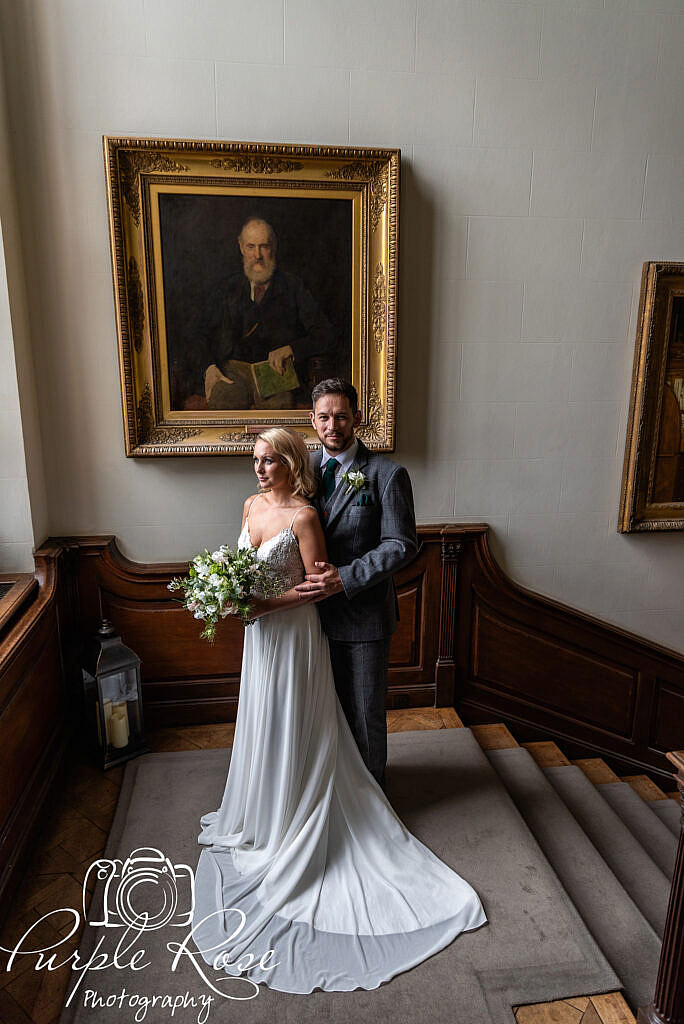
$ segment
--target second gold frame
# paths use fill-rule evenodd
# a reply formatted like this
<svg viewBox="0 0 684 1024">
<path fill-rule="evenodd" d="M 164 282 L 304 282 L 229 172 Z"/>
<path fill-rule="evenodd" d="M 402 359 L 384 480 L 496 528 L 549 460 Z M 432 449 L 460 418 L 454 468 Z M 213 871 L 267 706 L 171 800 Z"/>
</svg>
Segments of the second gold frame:
<svg viewBox="0 0 684 1024">
<path fill-rule="evenodd" d="M 684 529 L 684 263 L 651 261 L 644 263 L 623 470 L 618 526 L 620 533 Z"/>
</svg>

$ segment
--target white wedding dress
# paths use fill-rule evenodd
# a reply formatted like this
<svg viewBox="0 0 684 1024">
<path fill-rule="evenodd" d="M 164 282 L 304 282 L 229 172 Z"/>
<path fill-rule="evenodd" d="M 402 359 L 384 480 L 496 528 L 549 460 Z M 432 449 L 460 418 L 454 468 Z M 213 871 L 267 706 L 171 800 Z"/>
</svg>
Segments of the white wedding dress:
<svg viewBox="0 0 684 1024">
<path fill-rule="evenodd" d="M 194 942 L 207 964 L 225 950 L 221 968 L 236 976 L 247 963 L 256 964 L 243 975 L 278 991 L 301 993 L 322 990 L 372 989 L 445 947 L 461 932 L 477 928 L 487 920 L 475 890 L 406 829 L 363 761 L 335 691 L 327 640 L 314 602 L 264 615 L 246 629 L 236 727 L 227 780 L 220 808 L 202 816 L 199 843 L 204 845 L 195 874 Z M 292 524 L 260 546 L 257 557 L 271 561 L 287 589 L 303 579 L 304 569 Z M 237 545 L 251 546 L 247 519 Z M 275 951 L 263 968 L 258 961 L 269 949 Z"/>
</svg>

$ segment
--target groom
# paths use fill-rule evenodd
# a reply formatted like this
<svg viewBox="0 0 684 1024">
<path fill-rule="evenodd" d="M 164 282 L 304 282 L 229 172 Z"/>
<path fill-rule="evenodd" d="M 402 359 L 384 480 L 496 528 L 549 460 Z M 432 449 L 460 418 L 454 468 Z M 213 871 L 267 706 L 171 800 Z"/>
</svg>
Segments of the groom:
<svg viewBox="0 0 684 1024">
<path fill-rule="evenodd" d="M 316 500 L 325 533 L 330 563 L 317 563 L 321 571 L 310 575 L 295 589 L 318 602 L 322 626 L 328 636 L 335 686 L 346 717 L 366 765 L 384 790 L 387 747 L 385 701 L 391 637 L 397 626 L 398 612 L 393 574 L 414 558 L 418 548 L 411 483 L 406 469 L 386 457 L 370 451 L 354 433 L 361 420 L 356 389 L 345 380 L 334 378 L 322 381 L 313 388 L 311 421 L 323 446 L 311 459 L 319 482 Z"/>
</svg>

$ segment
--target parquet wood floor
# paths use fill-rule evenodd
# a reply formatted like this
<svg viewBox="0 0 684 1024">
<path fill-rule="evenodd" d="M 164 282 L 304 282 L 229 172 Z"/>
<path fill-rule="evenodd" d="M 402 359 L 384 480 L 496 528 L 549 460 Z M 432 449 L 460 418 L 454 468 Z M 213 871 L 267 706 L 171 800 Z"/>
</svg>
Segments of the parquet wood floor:
<svg viewBox="0 0 684 1024">
<path fill-rule="evenodd" d="M 64 787 L 49 809 L 43 830 L 0 932 L 0 945 L 10 948 L 31 925 L 47 914 L 51 915 L 32 932 L 36 946 L 44 947 L 65 937 L 74 928 L 71 914 L 54 912 L 56 907 L 80 907 L 83 877 L 90 863 L 102 854 L 113 817 L 123 775 L 123 766 L 103 772 L 92 764 L 87 753 L 74 748 L 67 767 Z M 53 970 L 33 971 L 34 957 L 19 958 L 6 973 L 7 953 L 0 956 L 0 1024 L 57 1024 L 68 988 L 74 985 L 69 965 Z M 634 1018 L 619 992 L 514 1008 L 517 1024 L 634 1024 Z M 148 734 L 148 745 L 151 752 L 230 747 L 234 734 L 234 724 L 157 729 Z M 423 709 L 388 711 L 388 732 L 464 727 L 453 708 Z M 486 749 L 518 745 L 504 724 L 472 727 L 479 744 Z M 554 743 L 523 744 L 541 764 L 570 764 Z M 667 795 L 641 776 L 626 779 L 647 799 L 662 799 Z M 597 759 L 575 762 L 596 782 L 610 769 Z M 82 927 L 71 936 L 68 951 L 77 948 Z M 63 950 L 58 962 L 66 958 Z"/>
</svg>

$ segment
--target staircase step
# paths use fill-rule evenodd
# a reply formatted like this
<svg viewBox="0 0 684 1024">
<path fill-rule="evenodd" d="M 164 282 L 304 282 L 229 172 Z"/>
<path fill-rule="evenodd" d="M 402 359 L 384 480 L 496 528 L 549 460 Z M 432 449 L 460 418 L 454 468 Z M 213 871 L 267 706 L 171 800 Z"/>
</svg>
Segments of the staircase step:
<svg viewBox="0 0 684 1024">
<path fill-rule="evenodd" d="M 556 766 L 567 766 L 571 763 L 557 745 L 552 741 L 535 741 L 521 744 L 530 754 L 538 765 L 542 768 Z"/>
<path fill-rule="evenodd" d="M 681 830 L 681 826 L 682 812 L 679 806 L 671 800 L 665 798 L 664 800 L 652 801 L 650 805 L 653 811 L 678 840 Z"/>
<path fill-rule="evenodd" d="M 678 840 L 681 829 L 681 801 L 678 793 L 672 794 L 664 793 L 648 776 L 643 775 L 623 776 L 621 781 L 628 783 L 641 798 L 645 801 L 652 810 L 674 835 Z M 669 799 L 673 795 L 675 799 Z"/>
<path fill-rule="evenodd" d="M 572 814 L 544 771 L 539 768 L 528 749 L 519 747 L 486 751 L 487 755 L 588 928 L 621 980 L 629 1002 L 634 1006 L 647 1005 L 652 999 L 660 953 L 661 942 L 655 931 Z M 652 871 L 658 871 L 667 887 L 667 880 L 651 861 Z M 582 773 L 570 765 L 568 770 Z"/>
<path fill-rule="evenodd" d="M 628 783 L 644 801 L 649 802 L 666 798 L 667 795 L 645 774 L 636 775 L 622 776 L 621 781 Z"/>
<path fill-rule="evenodd" d="M 572 761 L 573 764 L 580 768 L 591 782 L 596 785 L 614 782 L 620 782 L 619 778 L 606 763 L 606 762 L 599 758 L 590 758 L 588 759 L 577 759 Z"/>
<path fill-rule="evenodd" d="M 572 764 L 580 768 L 587 778 L 618 815 L 637 841 L 642 845 L 651 858 L 671 882 L 676 854 L 676 843 L 672 843 L 672 831 L 655 811 L 655 803 L 669 803 L 660 789 L 646 775 L 627 777 L 623 782 L 602 758 L 573 759 Z"/>
<path fill-rule="evenodd" d="M 517 742 L 508 729 L 503 723 L 498 723 L 494 724 L 476 725 L 470 727 L 472 733 L 483 750 L 500 749 L 519 746 Z"/>
<path fill-rule="evenodd" d="M 672 880 L 677 844 L 670 830 L 654 812 L 653 803 L 672 803 L 668 801 L 654 801 L 649 804 L 643 801 L 627 783 L 619 781 L 613 783 L 597 784 L 596 789 L 618 815 L 634 837 L 639 842 L 669 880 Z"/>
<path fill-rule="evenodd" d="M 662 939 L 670 887 L 669 879 L 650 857 L 648 853 L 580 769 L 573 765 L 544 768 L 545 774 L 577 821 L 656 932 Z"/>
<path fill-rule="evenodd" d="M 453 707 L 440 707 L 435 709 L 444 728 L 465 728 L 464 724 Z"/>
</svg>

